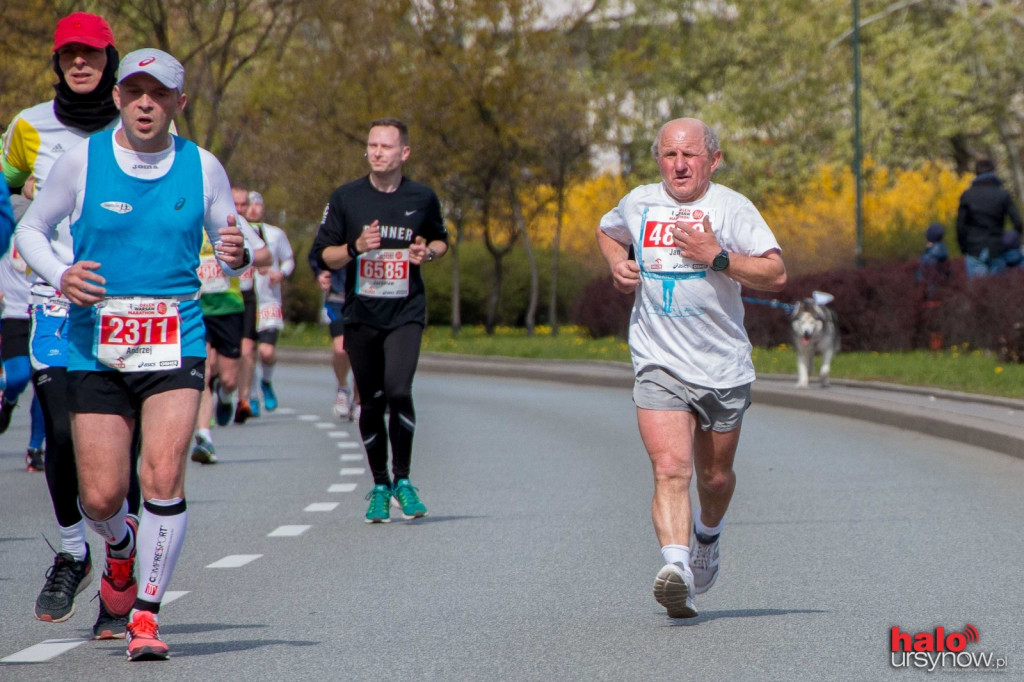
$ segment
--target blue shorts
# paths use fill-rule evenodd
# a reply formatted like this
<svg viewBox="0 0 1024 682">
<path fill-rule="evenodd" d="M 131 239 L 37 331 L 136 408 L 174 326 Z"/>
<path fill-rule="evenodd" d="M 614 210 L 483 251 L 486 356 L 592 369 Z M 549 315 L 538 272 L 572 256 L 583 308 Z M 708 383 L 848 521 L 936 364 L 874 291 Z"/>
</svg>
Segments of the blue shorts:
<svg viewBox="0 0 1024 682">
<path fill-rule="evenodd" d="M 30 313 L 30 336 L 29 343 L 30 359 L 33 370 L 38 371 L 50 368 L 66 368 L 68 364 L 68 320 L 66 312 L 51 303 L 33 304 Z"/>
<path fill-rule="evenodd" d="M 344 336 L 343 305 L 345 304 L 342 302 L 329 301 L 325 303 L 324 307 L 329 323 L 329 330 L 332 337 Z"/>
</svg>

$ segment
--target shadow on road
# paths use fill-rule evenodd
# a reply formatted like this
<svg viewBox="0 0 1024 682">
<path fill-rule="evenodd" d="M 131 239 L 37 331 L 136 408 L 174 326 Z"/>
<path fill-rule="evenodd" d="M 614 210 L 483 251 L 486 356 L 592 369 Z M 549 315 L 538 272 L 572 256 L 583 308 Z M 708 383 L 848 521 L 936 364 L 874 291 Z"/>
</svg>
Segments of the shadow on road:
<svg viewBox="0 0 1024 682">
<path fill-rule="evenodd" d="M 696 618 L 688 619 L 671 619 L 665 626 L 672 627 L 681 627 L 692 626 L 720 619 L 754 618 L 798 614 L 819 614 L 830 613 L 826 610 L 814 609 L 745 609 L 741 610 L 703 611 Z"/>
<path fill-rule="evenodd" d="M 397 517 L 392 517 L 392 527 L 396 524 L 401 525 L 419 525 L 440 522 L 458 521 L 463 520 L 482 519 L 489 518 L 485 516 L 456 515 L 442 516 L 436 516 L 432 515 L 430 516 L 413 519 L 403 519 L 399 516 Z"/>
</svg>

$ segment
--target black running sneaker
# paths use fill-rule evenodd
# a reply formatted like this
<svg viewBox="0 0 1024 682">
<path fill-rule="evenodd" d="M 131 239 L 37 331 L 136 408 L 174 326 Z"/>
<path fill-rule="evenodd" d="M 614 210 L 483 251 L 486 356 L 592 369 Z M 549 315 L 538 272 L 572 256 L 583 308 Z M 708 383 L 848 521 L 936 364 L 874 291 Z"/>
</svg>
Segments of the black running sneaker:
<svg viewBox="0 0 1024 682">
<path fill-rule="evenodd" d="M 93 627 L 93 640 L 125 639 L 128 620 L 127 615 L 123 616 L 116 616 L 110 613 L 106 608 L 102 600 L 99 600 L 99 613 L 96 621 Z"/>
<path fill-rule="evenodd" d="M 25 457 L 27 472 L 41 472 L 45 470 L 44 457 L 44 453 L 42 449 L 29 447 Z"/>
<path fill-rule="evenodd" d="M 10 424 L 13 412 L 18 403 L 10 403 L 5 399 L 0 399 L 0 434 L 6 432 Z"/>
<path fill-rule="evenodd" d="M 47 571 L 45 584 L 36 601 L 35 608 L 35 617 L 41 621 L 52 622 L 64 622 L 75 612 L 74 598 L 92 581 L 91 558 L 87 544 L 87 553 L 84 561 L 76 561 L 70 553 L 61 552 L 56 554 L 53 565 Z"/>
</svg>

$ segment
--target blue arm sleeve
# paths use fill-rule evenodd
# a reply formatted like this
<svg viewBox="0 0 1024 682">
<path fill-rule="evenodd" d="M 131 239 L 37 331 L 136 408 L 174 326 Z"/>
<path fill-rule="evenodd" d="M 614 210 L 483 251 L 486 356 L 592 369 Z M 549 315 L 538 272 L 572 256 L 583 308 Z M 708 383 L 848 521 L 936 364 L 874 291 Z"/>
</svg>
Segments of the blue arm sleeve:
<svg viewBox="0 0 1024 682">
<path fill-rule="evenodd" d="M 0 181 L 0 256 L 4 255 L 11 245 L 11 240 L 15 227 L 15 221 L 8 188 L 6 182 Z"/>
</svg>

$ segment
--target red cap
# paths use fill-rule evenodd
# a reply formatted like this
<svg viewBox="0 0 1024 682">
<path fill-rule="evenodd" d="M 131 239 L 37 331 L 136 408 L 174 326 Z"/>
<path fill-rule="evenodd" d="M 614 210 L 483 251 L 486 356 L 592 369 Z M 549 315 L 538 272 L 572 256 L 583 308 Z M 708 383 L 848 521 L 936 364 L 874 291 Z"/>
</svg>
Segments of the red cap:
<svg viewBox="0 0 1024 682">
<path fill-rule="evenodd" d="M 97 15 L 83 12 L 75 12 L 59 21 L 55 30 L 53 51 L 55 52 L 65 45 L 73 43 L 83 44 L 98 49 L 102 49 L 109 45 L 115 46 L 112 29 L 105 19 Z"/>
</svg>

